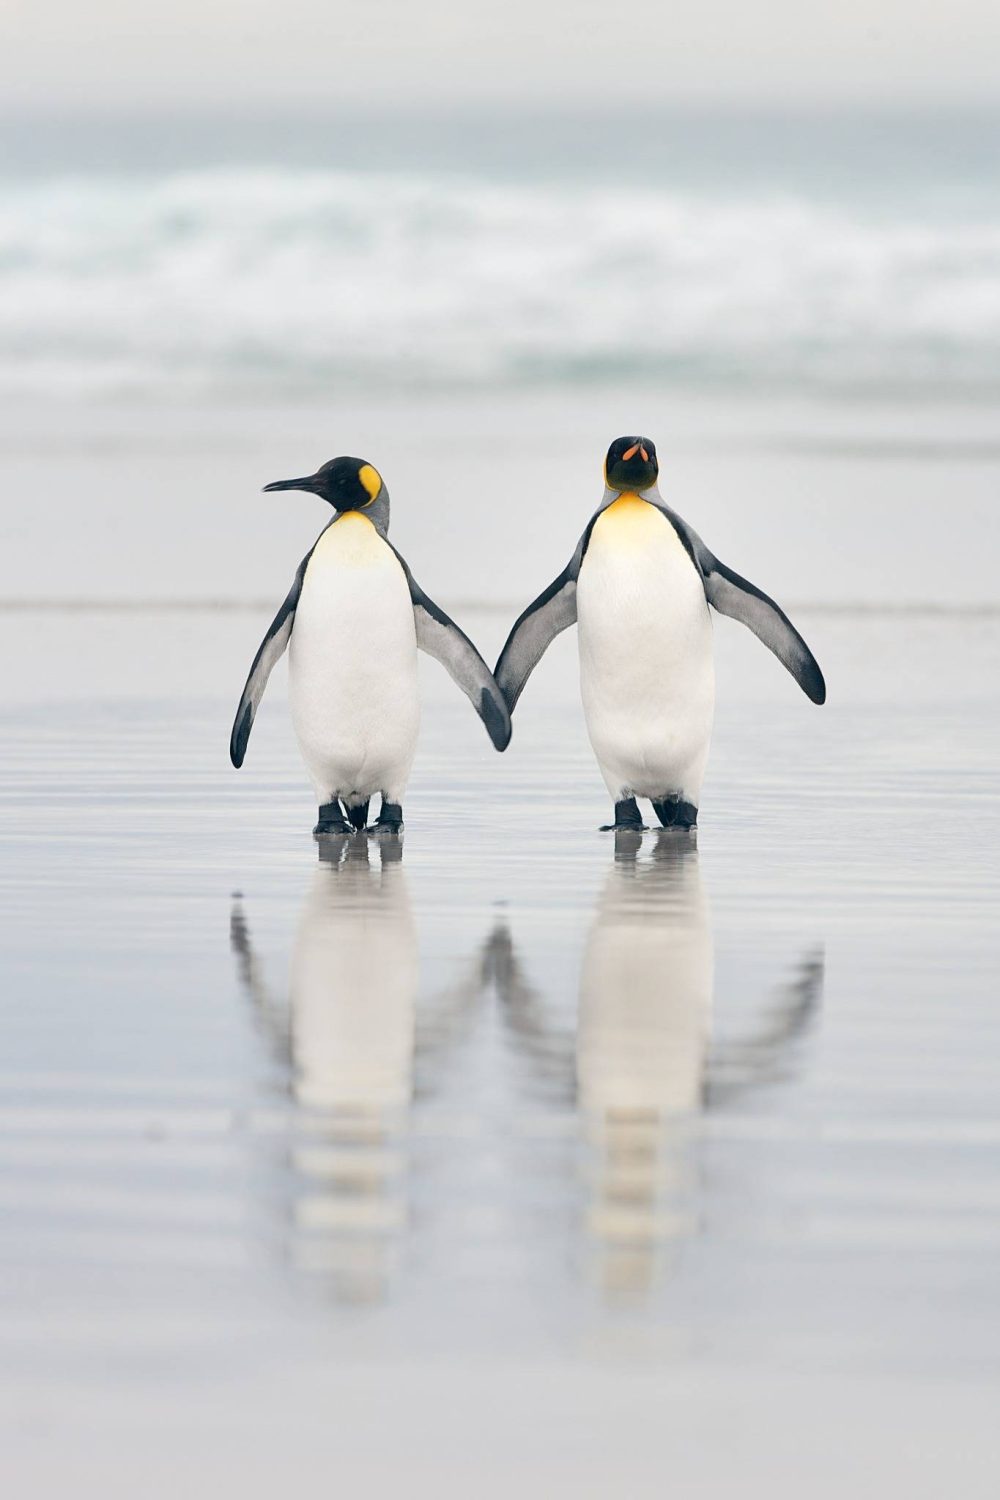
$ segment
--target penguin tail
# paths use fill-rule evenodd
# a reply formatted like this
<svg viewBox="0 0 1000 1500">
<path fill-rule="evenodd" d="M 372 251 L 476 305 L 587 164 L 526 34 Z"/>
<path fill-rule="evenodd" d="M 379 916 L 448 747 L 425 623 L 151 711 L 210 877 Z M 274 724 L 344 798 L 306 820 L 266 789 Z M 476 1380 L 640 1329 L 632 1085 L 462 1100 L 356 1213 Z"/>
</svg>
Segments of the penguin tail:
<svg viewBox="0 0 1000 1500">
<path fill-rule="evenodd" d="M 369 807 L 369 801 L 365 802 L 346 809 L 348 818 L 354 829 L 359 832 L 364 829 L 367 823 Z"/>
</svg>

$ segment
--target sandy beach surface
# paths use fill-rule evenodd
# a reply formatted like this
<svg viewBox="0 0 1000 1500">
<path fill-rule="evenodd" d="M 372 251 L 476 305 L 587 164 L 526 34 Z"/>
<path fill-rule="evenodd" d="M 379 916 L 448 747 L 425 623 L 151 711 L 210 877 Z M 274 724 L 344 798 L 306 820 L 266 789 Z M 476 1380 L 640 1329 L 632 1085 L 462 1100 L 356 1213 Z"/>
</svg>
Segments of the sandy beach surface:
<svg viewBox="0 0 1000 1500">
<path fill-rule="evenodd" d="M 1000 877 L 1000 619 L 995 610 L 997 445 L 986 408 L 732 407 L 664 399 L 656 434 L 673 501 L 722 556 L 786 602 L 824 666 L 831 698 L 816 711 L 764 649 L 731 621 L 716 622 L 720 705 L 697 845 L 671 834 L 615 842 L 578 707 L 573 635 L 557 641 L 524 694 L 510 751 L 500 758 L 440 667 L 425 664 L 423 731 L 400 845 L 354 840 L 317 854 L 311 804 L 276 672 L 240 774 L 226 756 L 231 715 L 258 638 L 323 517 L 305 495 L 276 508 L 258 485 L 309 466 L 339 445 L 313 412 L 108 411 L 4 416 L 5 551 L 0 1051 L 0 1387 L 4 1463 L 16 1495 L 265 1495 L 321 1484 L 384 1493 L 711 1495 L 995 1496 L 1000 1365 L 1000 1023 L 996 1003 Z M 393 535 L 420 578 L 493 658 L 515 613 L 565 562 L 594 498 L 596 396 L 559 401 L 444 403 L 352 429 L 383 465 L 395 500 Z M 449 473 L 440 491 L 422 482 L 430 455 Z"/>
</svg>

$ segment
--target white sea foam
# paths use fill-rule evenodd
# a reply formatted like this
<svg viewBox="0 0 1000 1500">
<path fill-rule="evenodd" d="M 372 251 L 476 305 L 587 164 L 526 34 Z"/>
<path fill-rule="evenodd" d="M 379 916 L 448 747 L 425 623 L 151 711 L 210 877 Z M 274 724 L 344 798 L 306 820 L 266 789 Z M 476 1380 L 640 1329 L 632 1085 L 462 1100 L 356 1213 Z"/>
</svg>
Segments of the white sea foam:
<svg viewBox="0 0 1000 1500">
<path fill-rule="evenodd" d="M 88 391 L 295 390 L 341 385 L 482 384 L 621 376 L 896 387 L 989 386 L 1000 381 L 1000 222 L 994 216 L 953 219 L 823 204 L 799 195 L 706 194 L 647 186 L 515 185 L 451 177 L 219 169 L 154 177 L 82 177 L 7 183 L 0 204 L 0 389 Z"/>
</svg>

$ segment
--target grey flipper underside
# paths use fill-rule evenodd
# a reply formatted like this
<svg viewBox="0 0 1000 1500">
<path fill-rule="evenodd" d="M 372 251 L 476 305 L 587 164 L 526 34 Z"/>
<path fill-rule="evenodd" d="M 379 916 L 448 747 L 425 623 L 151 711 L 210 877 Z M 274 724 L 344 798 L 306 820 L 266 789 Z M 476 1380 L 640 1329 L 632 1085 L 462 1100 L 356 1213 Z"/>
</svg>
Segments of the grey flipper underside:
<svg viewBox="0 0 1000 1500">
<path fill-rule="evenodd" d="M 493 675 L 473 643 L 456 624 L 417 584 L 402 556 L 393 548 L 407 579 L 413 606 L 417 646 L 442 664 L 460 689 L 465 693 L 483 722 L 494 746 L 499 752 L 505 749 L 511 737 L 510 715 Z"/>
<path fill-rule="evenodd" d="M 657 498 L 653 501 L 674 527 L 701 575 L 707 600 L 718 612 L 742 622 L 766 645 L 791 674 L 813 703 L 824 704 L 826 696 L 826 685 L 819 665 L 805 641 L 776 602 L 753 584 L 736 573 L 715 557 L 685 521 Z"/>
<path fill-rule="evenodd" d="M 512 712 L 531 673 L 554 638 L 577 621 L 576 595 L 578 574 L 599 510 L 588 525 L 568 565 L 553 581 L 521 614 L 512 628 L 496 664 L 495 677 L 508 708 Z"/>
<path fill-rule="evenodd" d="M 295 613 L 307 565 L 314 549 L 310 550 L 297 569 L 291 588 L 269 628 L 253 661 L 236 714 L 230 739 L 230 756 L 233 766 L 239 768 L 243 762 L 255 715 L 272 669 L 286 649 L 291 636 Z"/>
<path fill-rule="evenodd" d="M 826 700 L 826 686 L 821 668 L 807 644 L 774 600 L 715 558 L 714 567 L 705 576 L 706 597 L 716 610 L 745 624 L 772 652 L 786 668 L 813 703 L 821 706 Z"/>
</svg>

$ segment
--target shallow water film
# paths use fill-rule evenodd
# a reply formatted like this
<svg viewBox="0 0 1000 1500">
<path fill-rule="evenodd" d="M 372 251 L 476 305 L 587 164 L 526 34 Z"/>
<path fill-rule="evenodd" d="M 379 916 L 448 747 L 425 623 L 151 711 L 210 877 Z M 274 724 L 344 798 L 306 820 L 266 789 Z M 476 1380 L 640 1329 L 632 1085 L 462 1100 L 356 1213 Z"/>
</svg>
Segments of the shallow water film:
<svg viewBox="0 0 1000 1500">
<path fill-rule="evenodd" d="M 230 716 L 267 611 L 19 609 L 4 616 L 32 665 L 2 717 L 4 834 L 0 1225 L 5 1457 L 18 1495 L 269 1494 L 320 1483 L 372 1493 L 577 1494 L 995 1494 L 1000 1332 L 1000 1019 L 996 1013 L 1000 631 L 994 616 L 800 612 L 830 682 L 829 707 L 815 711 L 777 664 L 729 621 L 716 628 L 721 702 L 699 833 L 599 834 L 609 809 L 582 730 L 571 637 L 556 643 L 525 694 L 503 758 L 439 667 L 425 670 L 423 734 L 401 839 L 311 839 L 313 810 L 276 675 L 239 776 L 225 761 Z M 462 618 L 489 655 L 509 620 L 495 611 Z"/>
</svg>

